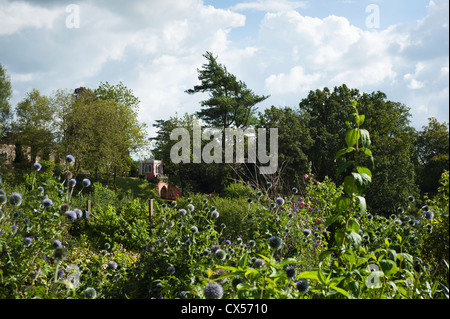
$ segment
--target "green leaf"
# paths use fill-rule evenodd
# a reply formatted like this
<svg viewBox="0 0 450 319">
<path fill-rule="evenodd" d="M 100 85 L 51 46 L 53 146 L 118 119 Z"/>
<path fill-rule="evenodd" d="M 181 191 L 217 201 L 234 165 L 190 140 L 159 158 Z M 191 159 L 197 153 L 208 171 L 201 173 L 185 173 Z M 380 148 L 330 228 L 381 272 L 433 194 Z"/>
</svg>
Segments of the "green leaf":
<svg viewBox="0 0 450 319">
<path fill-rule="evenodd" d="M 332 254 L 332 253 L 336 251 L 332 249 L 327 249 L 329 250 L 322 251 L 319 256 L 319 261 L 321 261 Z"/>
<path fill-rule="evenodd" d="M 335 156 L 335 160 L 341 156 L 345 154 L 356 150 L 354 147 L 347 147 L 349 148 L 342 149 L 337 152 Z"/>
<path fill-rule="evenodd" d="M 407 261 L 412 264 L 413 262 L 413 256 L 407 253 L 397 253 L 397 256 L 400 261 L 406 260 Z"/>
<path fill-rule="evenodd" d="M 340 212 L 338 213 L 333 215 L 329 217 L 325 223 L 325 228 L 329 227 L 332 224 L 340 217 L 342 216 L 342 212 Z"/>
<path fill-rule="evenodd" d="M 248 254 L 246 253 L 242 255 L 239 261 L 238 267 L 242 269 L 246 267 L 247 263 L 247 256 Z"/>
<path fill-rule="evenodd" d="M 318 271 L 305 271 L 301 273 L 300 273 L 297 278 L 300 279 L 311 279 L 318 280 L 319 282 Z"/>
<path fill-rule="evenodd" d="M 361 166 L 357 166 L 356 168 L 358 172 L 358 173 L 362 174 L 366 174 L 367 175 L 371 178 L 372 178 L 372 174 L 370 170 L 368 168 Z"/>
<path fill-rule="evenodd" d="M 352 160 L 353 161 L 348 161 L 341 164 L 338 168 L 336 173 L 336 177 L 337 177 L 349 167 L 356 162 Z"/>
<path fill-rule="evenodd" d="M 356 260 L 356 256 L 354 252 L 351 250 L 347 249 L 344 254 L 342 254 L 343 261 L 344 259 L 349 266 L 355 264 Z"/>
<path fill-rule="evenodd" d="M 364 129 L 360 129 L 361 142 L 361 146 L 365 148 L 369 148 L 371 143 L 370 136 L 368 131 Z"/>
<path fill-rule="evenodd" d="M 385 275 L 388 276 L 395 274 L 398 270 L 397 266 L 395 262 L 389 259 L 383 259 L 385 260 L 380 260 L 379 263 L 382 270 Z"/>
<path fill-rule="evenodd" d="M 345 176 L 343 184 L 343 189 L 346 194 L 350 196 L 355 192 L 356 188 L 353 176 L 351 175 L 347 175 L 349 176 Z"/>
<path fill-rule="evenodd" d="M 361 196 L 357 196 L 358 202 L 359 200 L 360 212 L 363 214 L 367 213 L 366 212 L 367 207 L 366 204 L 365 198 Z"/>
<path fill-rule="evenodd" d="M 347 196 L 343 195 L 340 196 L 340 197 L 336 199 L 335 204 L 337 211 L 341 213 L 347 211 L 351 203 L 351 198 Z"/>
<path fill-rule="evenodd" d="M 277 265 L 280 267 L 284 267 L 284 266 L 289 264 L 293 264 L 297 263 L 297 259 L 293 258 L 288 258 L 284 260 Z"/>
<path fill-rule="evenodd" d="M 365 120 L 365 115 L 359 115 L 359 118 L 357 124 L 361 126 L 364 122 Z"/>
<path fill-rule="evenodd" d="M 358 222 L 355 218 L 350 218 L 348 222 L 347 231 L 352 231 L 356 233 L 358 233 L 360 228 L 360 226 Z"/>
<path fill-rule="evenodd" d="M 346 231 L 346 237 L 349 241 L 351 243 L 356 247 L 357 247 L 361 244 L 362 240 L 361 236 L 357 233 L 352 231 L 348 231 L 347 233 Z"/>
<path fill-rule="evenodd" d="M 356 143 L 359 137 L 359 130 L 357 129 L 350 129 L 346 131 L 345 136 L 345 140 L 348 148 L 353 147 Z"/>
</svg>

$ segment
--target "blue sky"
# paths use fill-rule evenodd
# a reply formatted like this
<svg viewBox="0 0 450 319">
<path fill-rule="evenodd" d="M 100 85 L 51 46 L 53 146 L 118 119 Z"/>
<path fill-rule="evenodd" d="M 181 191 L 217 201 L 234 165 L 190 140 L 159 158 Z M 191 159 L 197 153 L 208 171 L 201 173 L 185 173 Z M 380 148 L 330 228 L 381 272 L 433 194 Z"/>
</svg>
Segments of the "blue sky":
<svg viewBox="0 0 450 319">
<path fill-rule="evenodd" d="M 329 88 L 343 84 L 367 93 L 379 90 L 386 93 L 389 100 L 403 103 L 411 109 L 411 124 L 418 129 L 427 123 L 427 117 L 434 116 L 441 122 L 449 120 L 448 74 L 449 70 L 449 9 L 448 0 L 370 0 L 366 1 L 338 0 L 294 1 L 286 0 L 244 0 L 220 1 L 208 0 L 120 1 L 116 0 L 28 1 L 0 0 L 0 62 L 11 77 L 13 89 L 13 107 L 34 87 L 50 97 L 57 88 L 71 90 L 80 86 L 95 88 L 102 82 L 117 83 L 121 81 L 141 99 L 139 119 L 151 127 L 155 120 L 166 119 L 177 114 L 192 113 L 200 109 L 199 103 L 205 96 L 183 93 L 198 82 L 196 71 L 205 61 L 202 55 L 207 51 L 213 52 L 226 67 L 258 95 L 271 95 L 267 100 L 259 104 L 260 111 L 272 105 L 296 108 L 301 99 L 306 97 L 310 90 Z"/>
</svg>

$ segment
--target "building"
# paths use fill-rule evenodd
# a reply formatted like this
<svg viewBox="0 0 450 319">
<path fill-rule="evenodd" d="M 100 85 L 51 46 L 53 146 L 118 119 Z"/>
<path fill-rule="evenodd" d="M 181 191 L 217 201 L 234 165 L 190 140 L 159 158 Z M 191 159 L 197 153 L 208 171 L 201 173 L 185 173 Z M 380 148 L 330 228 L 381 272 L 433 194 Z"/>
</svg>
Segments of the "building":
<svg viewBox="0 0 450 319">
<path fill-rule="evenodd" d="M 150 158 L 151 159 L 146 159 L 140 162 L 139 167 L 139 175 L 145 175 L 147 180 L 155 179 L 158 181 L 156 186 L 156 190 L 159 197 L 163 199 L 170 200 L 176 200 L 177 198 L 182 196 L 182 192 L 176 187 L 168 182 L 168 176 L 163 174 L 163 166 L 161 160 L 157 160 Z"/>
</svg>

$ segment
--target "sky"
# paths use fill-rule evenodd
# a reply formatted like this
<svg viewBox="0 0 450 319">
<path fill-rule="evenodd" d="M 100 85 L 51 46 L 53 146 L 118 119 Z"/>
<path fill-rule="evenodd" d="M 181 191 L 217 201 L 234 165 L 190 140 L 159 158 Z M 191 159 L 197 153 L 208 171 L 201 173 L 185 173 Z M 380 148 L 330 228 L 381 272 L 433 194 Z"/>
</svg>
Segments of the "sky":
<svg viewBox="0 0 450 319">
<path fill-rule="evenodd" d="M 42 94 L 50 96 L 59 89 L 72 91 L 81 85 L 95 90 L 103 81 L 114 85 L 123 82 L 140 100 L 139 121 L 148 124 L 150 136 L 155 134 L 154 121 L 201 110 L 199 102 L 207 98 L 206 94 L 189 95 L 184 91 L 199 83 L 197 69 L 207 62 L 203 55 L 208 51 L 212 52 L 220 63 L 258 95 L 270 95 L 267 99 L 257 105 L 259 112 L 270 106 L 298 108 L 298 104 L 312 90 L 335 87 L 343 84 L 367 93 L 378 91 L 386 93 L 388 100 L 404 103 L 410 109 L 412 126 L 419 130 L 428 123 L 428 118 L 434 116 L 441 122 L 449 122 L 449 4 L 447 0 L 332 0 L 296 1 L 292 0 L 147 0 L 143 1 L 95 0 L 34 0 L 22 1 L 0 0 L 0 61 L 10 77 L 13 91 L 11 103 L 14 108 L 32 89 L 38 89 Z"/>
</svg>

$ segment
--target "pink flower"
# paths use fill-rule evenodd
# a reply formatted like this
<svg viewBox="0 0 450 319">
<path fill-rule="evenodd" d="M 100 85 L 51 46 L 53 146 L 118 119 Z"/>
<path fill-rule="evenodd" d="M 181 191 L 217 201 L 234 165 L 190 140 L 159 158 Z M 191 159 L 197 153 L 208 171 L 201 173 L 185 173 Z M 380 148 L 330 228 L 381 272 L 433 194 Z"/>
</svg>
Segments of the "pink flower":
<svg viewBox="0 0 450 319">
<path fill-rule="evenodd" d="M 308 178 L 308 174 L 305 174 L 304 177 L 304 179 L 307 179 Z"/>
</svg>

